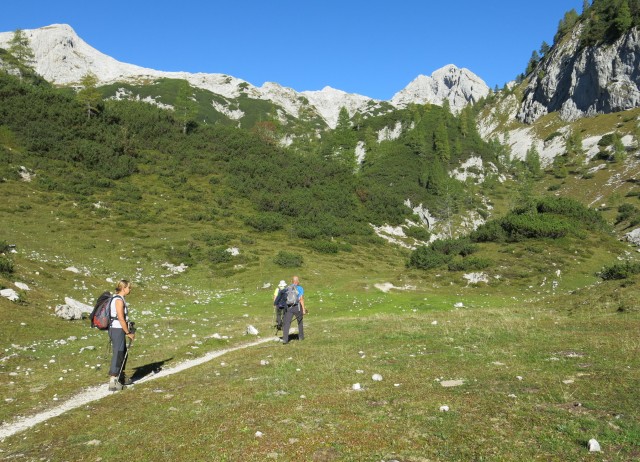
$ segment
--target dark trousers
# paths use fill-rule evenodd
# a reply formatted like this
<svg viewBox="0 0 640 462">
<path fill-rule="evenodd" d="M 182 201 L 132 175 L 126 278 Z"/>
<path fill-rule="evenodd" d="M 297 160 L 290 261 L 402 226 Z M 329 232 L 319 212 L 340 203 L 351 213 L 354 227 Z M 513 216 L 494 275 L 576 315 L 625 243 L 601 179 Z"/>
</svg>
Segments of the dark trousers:
<svg viewBox="0 0 640 462">
<path fill-rule="evenodd" d="M 283 342 L 285 343 L 289 341 L 289 332 L 293 317 L 295 315 L 298 325 L 298 340 L 304 340 L 303 321 L 303 315 L 299 305 L 295 305 L 287 308 L 284 315 L 283 328 Z"/>
<path fill-rule="evenodd" d="M 123 371 L 126 366 L 126 362 L 125 358 L 127 349 L 126 344 L 126 337 L 122 328 L 109 328 L 109 335 L 111 340 L 113 352 L 109 374 L 111 376 L 118 376 L 121 370 Z"/>
<path fill-rule="evenodd" d="M 276 306 L 274 306 L 276 317 L 276 326 L 277 326 L 279 330 L 282 326 L 285 310 L 285 308 L 281 308 Z"/>
</svg>

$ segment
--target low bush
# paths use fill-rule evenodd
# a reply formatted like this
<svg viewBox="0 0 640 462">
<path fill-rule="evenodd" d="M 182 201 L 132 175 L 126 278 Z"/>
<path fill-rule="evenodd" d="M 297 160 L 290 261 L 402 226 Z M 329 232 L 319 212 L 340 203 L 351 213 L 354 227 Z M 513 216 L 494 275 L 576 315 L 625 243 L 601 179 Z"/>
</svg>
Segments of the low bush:
<svg viewBox="0 0 640 462">
<path fill-rule="evenodd" d="M 245 218 L 245 224 L 260 232 L 267 232 L 279 230 L 283 228 L 283 218 L 280 214 L 271 212 L 261 212 Z"/>
<path fill-rule="evenodd" d="M 604 267 L 602 271 L 598 275 L 604 280 L 617 280 L 626 279 L 631 276 L 638 274 L 640 274 L 640 262 L 632 262 L 627 261 L 623 262 L 617 262 L 610 266 Z"/>
<path fill-rule="evenodd" d="M 452 258 L 452 256 L 437 252 L 428 246 L 420 246 L 411 253 L 407 266 L 423 270 L 434 269 L 449 263 Z"/>
<path fill-rule="evenodd" d="M 14 264 L 12 259 L 7 256 L 3 255 L 0 255 L 0 273 L 5 274 L 12 274 L 14 271 Z"/>
<path fill-rule="evenodd" d="M 231 261 L 232 257 L 231 253 L 224 248 L 218 247 L 219 248 L 210 249 L 207 253 L 207 257 L 208 261 L 215 264 L 224 263 Z"/>
<path fill-rule="evenodd" d="M 449 271 L 476 271 L 485 269 L 490 267 L 494 263 L 489 259 L 472 256 L 473 257 L 461 258 L 456 258 L 449 263 L 448 266 Z"/>
<path fill-rule="evenodd" d="M 289 268 L 300 267 L 303 263 L 303 257 L 300 255 L 295 253 L 284 251 L 280 251 L 274 259 L 274 263 L 282 267 Z"/>
<path fill-rule="evenodd" d="M 412 226 L 405 229 L 405 235 L 412 238 L 420 241 L 429 242 L 431 237 L 431 233 L 426 229 L 422 227 L 418 226 Z"/>
<path fill-rule="evenodd" d="M 328 254 L 336 254 L 339 252 L 340 248 L 339 244 L 333 241 L 323 240 L 313 240 L 309 242 L 309 246 L 314 250 L 321 253 Z"/>
</svg>

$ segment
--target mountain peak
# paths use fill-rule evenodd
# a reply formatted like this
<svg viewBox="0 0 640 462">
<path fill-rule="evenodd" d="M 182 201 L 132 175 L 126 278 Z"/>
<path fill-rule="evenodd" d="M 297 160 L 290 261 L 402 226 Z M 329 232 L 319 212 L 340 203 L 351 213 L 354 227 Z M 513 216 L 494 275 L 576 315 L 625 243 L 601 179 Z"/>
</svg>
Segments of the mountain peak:
<svg viewBox="0 0 640 462">
<path fill-rule="evenodd" d="M 483 80 L 475 74 L 467 69 L 458 67 L 453 64 L 449 64 L 433 72 L 431 76 L 420 75 L 409 84 L 406 88 L 395 94 L 390 103 L 397 107 L 405 107 L 410 103 L 442 105 L 445 100 L 449 101 L 452 111 L 457 112 L 467 105 L 477 101 L 489 93 L 489 88 Z"/>
<path fill-rule="evenodd" d="M 335 128 L 341 108 L 346 108 L 352 117 L 357 111 L 364 115 L 382 106 L 384 102 L 358 94 L 353 94 L 327 86 L 321 90 L 297 92 L 273 82 L 266 82 L 259 88 L 241 79 L 223 74 L 214 74 L 159 71 L 121 62 L 96 50 L 79 37 L 71 26 L 66 24 L 54 24 L 40 28 L 23 31 L 29 40 L 35 57 L 35 71 L 49 82 L 60 85 L 77 85 L 86 74 L 91 73 L 97 77 L 100 84 L 168 78 L 187 80 L 194 87 L 205 89 L 229 99 L 236 98 L 242 94 L 252 98 L 272 101 L 294 117 L 298 117 L 301 108 L 308 101 L 322 117 L 329 127 Z M 473 73 L 450 64 L 434 72 L 431 77 L 419 76 L 404 89 L 396 94 L 390 102 L 392 106 L 403 107 L 411 103 L 423 103 L 441 104 L 447 98 L 453 111 L 458 110 L 488 94 L 489 90 L 485 83 Z M 0 47 L 6 48 L 14 33 L 14 31 L 0 33 Z"/>
</svg>

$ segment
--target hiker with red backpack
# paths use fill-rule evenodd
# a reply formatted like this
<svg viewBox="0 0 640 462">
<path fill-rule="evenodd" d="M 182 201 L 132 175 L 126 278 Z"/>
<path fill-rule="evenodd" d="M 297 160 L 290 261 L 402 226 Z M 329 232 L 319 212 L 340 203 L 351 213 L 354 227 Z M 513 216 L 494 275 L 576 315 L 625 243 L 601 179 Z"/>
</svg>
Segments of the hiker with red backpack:
<svg viewBox="0 0 640 462">
<path fill-rule="evenodd" d="M 109 334 L 113 348 L 113 352 L 110 369 L 109 391 L 115 391 L 122 390 L 124 385 L 129 385 L 132 383 L 131 379 L 126 377 L 124 373 L 126 362 L 128 349 L 135 338 L 135 330 L 132 323 L 129 322 L 128 315 L 128 309 L 124 298 L 131 292 L 131 283 L 124 279 L 119 281 L 116 287 L 115 292 L 110 302 L 110 312 L 111 322 L 109 328 Z M 129 339 L 129 347 L 127 347 L 126 340 Z"/>
</svg>

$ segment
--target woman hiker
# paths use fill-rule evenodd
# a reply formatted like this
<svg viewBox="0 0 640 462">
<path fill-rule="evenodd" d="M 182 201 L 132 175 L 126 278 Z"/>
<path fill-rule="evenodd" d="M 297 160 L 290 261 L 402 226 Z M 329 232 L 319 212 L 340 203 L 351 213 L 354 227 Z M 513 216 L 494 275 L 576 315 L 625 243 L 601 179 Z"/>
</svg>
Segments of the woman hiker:
<svg viewBox="0 0 640 462">
<path fill-rule="evenodd" d="M 129 385 L 133 382 L 123 374 L 126 364 L 126 357 L 127 347 L 126 343 L 127 337 L 131 341 L 135 340 L 135 333 L 131 331 L 129 327 L 128 311 L 125 297 L 131 292 L 131 283 L 124 279 L 119 281 L 115 290 L 115 294 L 111 299 L 110 314 L 112 320 L 109 330 L 109 334 L 112 344 L 113 352 L 110 369 L 109 391 L 115 391 L 122 390 L 124 385 Z"/>
</svg>

